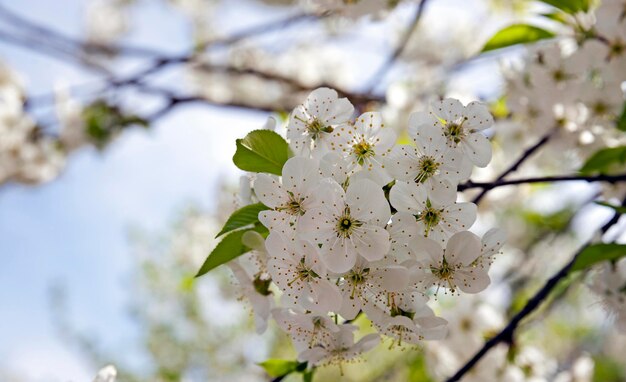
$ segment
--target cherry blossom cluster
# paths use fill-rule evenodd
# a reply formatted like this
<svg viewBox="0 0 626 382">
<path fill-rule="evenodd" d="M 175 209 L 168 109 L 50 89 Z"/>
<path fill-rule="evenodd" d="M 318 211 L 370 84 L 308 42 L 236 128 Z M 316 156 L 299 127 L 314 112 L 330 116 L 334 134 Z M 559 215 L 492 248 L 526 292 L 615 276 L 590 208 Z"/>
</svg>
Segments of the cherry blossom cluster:
<svg viewBox="0 0 626 382">
<path fill-rule="evenodd" d="M 619 332 L 626 333 L 626 259 L 622 259 L 614 263 L 605 262 L 597 271 L 590 285 L 591 290 L 599 297 L 605 309 L 614 317 L 615 323 L 615 327 Z"/>
<path fill-rule="evenodd" d="M 24 93 L 20 83 L 15 74 L 8 68 L 0 63 L 0 184 L 9 181 L 14 181 L 30 184 L 44 182 L 55 177 L 63 166 L 65 157 L 59 147 L 59 141 L 43 135 L 40 129 L 33 120 L 24 110 Z"/>
<path fill-rule="evenodd" d="M 623 16 L 626 9 L 626 3 L 620 0 L 606 0 L 588 17 L 597 21 L 579 25 L 585 32 L 576 42 L 568 38 L 558 39 L 548 43 L 533 45 L 522 67 L 508 73 L 507 104 L 515 119 L 524 122 L 520 125 L 527 137 L 529 129 L 542 135 L 553 130 L 559 131 L 559 142 L 569 149 L 576 147 L 585 150 L 582 155 L 587 155 L 600 148 L 624 143 L 623 133 L 615 128 L 615 123 L 622 112 L 625 99 L 622 84 L 626 77 L 626 20 Z"/>
<path fill-rule="evenodd" d="M 503 232 L 494 228 L 481 238 L 468 231 L 476 219 L 476 204 L 457 200 L 457 183 L 469 178 L 473 166 L 486 166 L 491 158 L 491 146 L 483 131 L 492 125 L 493 119 L 485 105 L 473 102 L 465 106 L 453 98 L 431 103 L 429 110 L 412 114 L 407 125 L 412 144 L 398 145 L 395 130 L 386 127 L 379 112 L 365 112 L 353 120 L 354 106 L 328 87 L 314 90 L 290 115 L 286 135 L 294 155 L 285 163 L 280 177 L 262 173 L 243 179 L 241 200 L 245 204 L 258 200 L 269 208 L 257 216 L 270 233 L 265 240 L 258 232 L 248 231 L 243 236 L 243 243 L 253 251 L 229 263 L 243 293 L 252 303 L 259 333 L 263 331 L 270 315 L 292 339 L 301 360 L 313 365 L 351 359 L 375 346 L 383 334 L 399 344 L 441 339 L 446 336 L 446 320 L 437 316 L 427 304 L 430 296 L 440 293 L 478 293 L 490 285 L 488 271 L 493 255 L 499 252 L 504 242 Z M 364 312 L 379 333 L 365 336 L 355 343 L 354 333 L 358 328 L 351 322 Z M 277 294 L 280 298 L 279 307 L 274 307 Z"/>
</svg>

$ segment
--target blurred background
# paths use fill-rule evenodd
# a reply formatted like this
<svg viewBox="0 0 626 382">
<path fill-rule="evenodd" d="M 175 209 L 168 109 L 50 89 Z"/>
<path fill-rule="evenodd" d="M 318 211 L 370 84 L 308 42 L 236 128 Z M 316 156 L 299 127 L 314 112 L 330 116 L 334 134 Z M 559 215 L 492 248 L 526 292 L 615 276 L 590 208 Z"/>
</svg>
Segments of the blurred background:
<svg viewBox="0 0 626 382">
<path fill-rule="evenodd" d="M 270 357 L 294 358 L 285 337 L 272 328 L 264 335 L 255 335 L 249 307 L 240 300 L 226 268 L 198 280 L 192 278 L 216 242 L 212 239 L 234 207 L 240 172 L 231 162 L 236 139 L 265 125 L 269 115 L 282 127 L 288 112 L 318 86 L 335 87 L 361 110 L 381 109 L 390 125 L 402 132 L 411 111 L 422 110 L 439 95 L 487 102 L 500 117 L 493 135 L 494 159 L 490 166 L 474 173 L 472 180 L 491 180 L 541 134 L 537 130 L 526 131 L 502 111 L 501 95 L 506 87 L 505 69 L 519 61 L 525 50 L 518 47 L 480 56 L 476 54 L 495 31 L 518 20 L 531 20 L 550 7 L 530 0 L 434 0 L 423 6 L 412 0 L 368 15 L 326 13 L 306 2 L 269 0 L 26 0 L 0 2 L 0 56 L 2 60 L 3 120 L 13 118 L 26 126 L 20 139 L 0 128 L 0 146 L 23 138 L 25 148 L 4 150 L 0 160 L 0 381 L 17 382 L 90 381 L 100 367 L 112 363 L 119 369 L 119 381 L 241 381 L 268 380 L 258 363 Z M 583 182 L 551 186 L 539 185 L 494 190 L 480 206 L 481 216 L 473 230 L 480 234 L 493 225 L 508 231 L 509 243 L 492 271 L 493 286 L 464 307 L 445 297 L 436 302 L 450 322 L 468 312 L 485 311 L 470 317 L 480 325 L 479 336 L 495 331 L 611 214 L 611 210 L 590 203 L 603 189 Z M 528 327 L 520 341 L 534 349 L 523 354 L 520 365 L 532 365 L 527 375 L 548 380 L 578 367 L 582 377 L 561 380 L 626 381 L 623 336 L 611 336 L 611 325 L 600 305 L 582 283 L 559 297 Z M 357 366 L 348 366 L 346 380 L 439 380 L 459 363 L 447 360 L 444 345 L 386 351 L 388 343 Z M 520 169 L 521 174 L 567 174 L 577 169 L 591 151 L 579 145 L 565 153 L 557 144 Z M 337 378 L 338 370 L 323 371 L 315 378 Z M 623 225 L 618 225 L 611 234 L 618 236 Z"/>
</svg>

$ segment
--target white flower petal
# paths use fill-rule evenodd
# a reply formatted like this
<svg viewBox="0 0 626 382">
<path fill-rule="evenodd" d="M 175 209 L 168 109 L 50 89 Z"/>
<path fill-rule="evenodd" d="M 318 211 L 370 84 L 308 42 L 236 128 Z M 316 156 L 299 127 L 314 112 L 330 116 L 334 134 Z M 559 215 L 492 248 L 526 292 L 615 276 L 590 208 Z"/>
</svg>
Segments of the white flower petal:
<svg viewBox="0 0 626 382">
<path fill-rule="evenodd" d="M 398 211 L 414 213 L 415 214 L 423 210 L 428 196 L 425 188 L 417 186 L 415 183 L 398 182 L 391 188 L 389 197 L 392 205 Z"/>
<path fill-rule="evenodd" d="M 477 213 L 477 207 L 474 203 L 468 202 L 461 203 L 455 203 L 445 208 L 441 216 L 441 221 L 439 225 L 443 227 L 445 231 L 450 234 L 468 229 L 472 226 L 476 219 Z"/>
<path fill-rule="evenodd" d="M 381 260 L 388 252 L 390 247 L 389 234 L 384 228 L 376 226 L 365 224 L 357 232 L 353 233 L 351 239 L 355 246 L 357 252 L 363 257 L 369 261 L 374 261 Z"/>
<path fill-rule="evenodd" d="M 320 257 L 323 262 L 330 271 L 337 273 L 344 273 L 350 270 L 355 265 L 357 256 L 356 250 L 343 239 L 335 238 L 334 242 L 331 242 L 329 247 L 325 249 L 326 244 L 321 248 Z"/>
<path fill-rule="evenodd" d="M 288 201 L 288 195 L 282 188 L 282 186 L 276 177 L 265 174 L 258 174 L 258 175 L 254 183 L 254 190 L 257 197 L 262 203 L 271 208 L 275 208 L 282 205 Z"/>
<path fill-rule="evenodd" d="M 482 242 L 482 255 L 487 257 L 495 255 L 502 247 L 506 241 L 506 233 L 504 230 L 497 228 L 492 228 L 483 235 Z"/>
<path fill-rule="evenodd" d="M 467 266 L 479 257 L 481 253 L 481 246 L 480 239 L 474 234 L 468 231 L 464 231 L 455 234 L 449 239 L 446 247 L 445 256 L 447 260 L 450 264 L 461 264 Z"/>
<path fill-rule="evenodd" d="M 409 116 L 409 120 L 408 124 L 409 126 L 408 130 L 411 137 L 415 137 L 418 130 L 427 129 L 431 129 L 440 130 L 440 123 L 436 117 L 430 112 L 414 112 Z"/>
<path fill-rule="evenodd" d="M 468 118 L 466 122 L 467 126 L 472 129 L 477 131 L 481 131 L 490 127 L 494 125 L 494 120 L 488 108 L 483 104 L 479 102 L 474 101 L 469 103 L 465 108 L 465 116 Z"/>
<path fill-rule="evenodd" d="M 486 270 L 479 267 L 462 269 L 456 271 L 454 277 L 454 281 L 460 290 L 466 293 L 474 294 L 482 291 L 487 288 L 490 283 L 490 279 Z"/>
<path fill-rule="evenodd" d="M 420 236 L 410 241 L 409 247 L 415 256 L 418 262 L 424 263 L 429 265 L 439 263 L 443 258 L 444 253 L 443 249 L 440 244 L 433 240 L 426 238 Z"/>
<path fill-rule="evenodd" d="M 319 164 L 317 160 L 309 158 L 299 157 L 291 157 L 284 165 L 282 171 L 282 181 L 284 190 L 291 192 L 297 196 L 305 196 L 312 187 L 318 185 L 321 179 L 321 176 L 319 172 Z"/>
<path fill-rule="evenodd" d="M 464 114 L 465 108 L 461 102 L 456 99 L 449 98 L 439 101 L 435 101 L 431 103 L 431 109 L 433 113 L 442 119 L 448 122 L 457 120 L 461 118 Z"/>
<path fill-rule="evenodd" d="M 375 270 L 370 276 L 379 286 L 382 289 L 389 292 L 395 292 L 404 290 L 407 286 L 409 281 L 409 273 L 407 269 L 401 266 L 390 266 Z"/>
<path fill-rule="evenodd" d="M 492 154 L 492 150 L 490 142 L 481 132 L 468 135 L 463 141 L 462 148 L 464 152 L 476 166 L 481 167 L 487 166 L 491 160 Z"/>
<path fill-rule="evenodd" d="M 383 226 L 387 224 L 391 216 L 390 208 L 383 191 L 378 185 L 370 180 L 362 179 L 351 183 L 346 192 L 346 202 L 350 208 L 350 215 L 363 222 L 371 222 L 376 225 Z"/>
</svg>

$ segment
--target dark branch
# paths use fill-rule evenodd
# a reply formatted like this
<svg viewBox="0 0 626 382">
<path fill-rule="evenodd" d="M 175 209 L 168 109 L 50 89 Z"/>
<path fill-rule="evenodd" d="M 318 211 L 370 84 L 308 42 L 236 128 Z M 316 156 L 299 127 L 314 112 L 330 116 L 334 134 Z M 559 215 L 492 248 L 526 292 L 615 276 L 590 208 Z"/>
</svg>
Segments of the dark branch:
<svg viewBox="0 0 626 382">
<path fill-rule="evenodd" d="M 458 191 L 463 191 L 468 189 L 477 188 L 483 189 L 483 193 L 495 188 L 504 186 L 524 184 L 543 183 L 550 183 L 576 181 L 597 182 L 604 182 L 613 183 L 626 181 L 626 174 L 620 174 L 616 175 L 601 175 L 591 176 L 573 175 L 557 176 L 537 177 L 508 180 L 500 180 L 493 182 L 478 182 L 468 181 L 458 185 Z"/>
<path fill-rule="evenodd" d="M 568 263 L 546 282 L 542 288 L 528 301 L 521 311 L 514 316 L 503 330 L 486 342 L 482 348 L 454 375 L 446 381 L 449 382 L 457 382 L 478 363 L 492 348 L 501 343 L 512 343 L 514 334 L 521 321 L 528 316 L 539 307 L 561 280 L 565 278 L 575 263 L 578 257 L 586 248 L 592 244 L 591 239 L 579 249 Z M 607 232 L 610 227 L 617 223 L 621 214 L 617 211 L 610 220 L 601 227 L 599 231 L 603 234 Z M 626 197 L 622 203 L 622 206 L 626 206 Z"/>
<path fill-rule="evenodd" d="M 156 57 L 153 62 L 142 69 L 131 75 L 124 78 L 108 78 L 105 83 L 98 81 L 99 83 L 81 84 L 71 87 L 70 90 L 90 88 L 95 85 L 101 84 L 103 87 L 94 93 L 100 93 L 104 92 L 109 88 L 118 88 L 131 85 L 135 85 L 142 82 L 145 78 L 175 64 L 181 64 L 190 62 L 196 59 L 198 51 L 214 47 L 225 47 L 250 37 L 254 37 L 284 28 L 303 21 L 312 20 L 323 18 L 328 16 L 328 14 L 316 15 L 312 14 L 300 13 L 278 21 L 273 21 L 250 27 L 235 33 L 230 36 L 205 42 L 200 44 L 198 49 L 186 54 Z M 29 97 L 25 106 L 29 107 L 41 103 L 47 103 L 52 101 L 56 98 L 54 94 L 42 94 Z M 107 51 L 116 47 L 106 47 Z"/>
<path fill-rule="evenodd" d="M 303 13 L 295 15 L 279 21 L 273 21 L 249 28 L 227 37 L 208 41 L 200 44 L 199 48 L 188 54 L 181 55 L 177 56 L 161 57 L 157 59 L 150 65 L 144 69 L 124 79 L 115 81 L 111 84 L 114 86 L 119 86 L 136 83 L 170 65 L 191 62 L 197 57 L 197 52 L 203 50 L 210 48 L 228 46 L 245 39 L 278 30 L 299 22 L 325 17 L 326 15 L 321 16 Z"/>
<path fill-rule="evenodd" d="M 526 149 L 520 157 L 511 165 L 503 172 L 499 175 L 493 183 L 496 183 L 501 181 L 508 175 L 513 172 L 517 171 L 520 166 L 529 158 L 540 148 L 547 143 L 556 130 L 552 130 L 545 135 L 536 143 L 532 146 Z M 473 199 L 473 203 L 478 204 L 487 193 L 492 188 L 485 188 Z M 475 184 L 470 181 L 469 183 Z"/>
<path fill-rule="evenodd" d="M 373 75 L 368 82 L 365 93 L 372 93 L 380 81 L 384 78 L 386 74 L 391 68 L 395 62 L 404 51 L 409 40 L 418 26 L 428 0 L 421 0 L 421 1 L 417 8 L 413 18 L 407 30 L 399 43 L 392 53 Z"/>
</svg>

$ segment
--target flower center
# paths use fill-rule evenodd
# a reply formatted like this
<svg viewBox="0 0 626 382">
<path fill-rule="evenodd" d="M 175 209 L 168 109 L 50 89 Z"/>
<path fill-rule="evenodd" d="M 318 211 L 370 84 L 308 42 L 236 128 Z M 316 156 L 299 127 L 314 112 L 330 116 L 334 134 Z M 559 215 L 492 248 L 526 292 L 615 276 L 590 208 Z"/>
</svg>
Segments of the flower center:
<svg viewBox="0 0 626 382">
<path fill-rule="evenodd" d="M 428 156 L 424 156 L 419 159 L 418 167 L 419 171 L 418 175 L 414 179 L 416 183 L 423 183 L 431 177 L 437 173 L 438 168 L 440 164 L 432 157 Z"/>
<path fill-rule="evenodd" d="M 364 284 L 370 271 L 370 268 L 364 268 L 359 270 L 353 270 L 348 274 L 344 277 L 352 284 L 352 291 L 350 297 L 353 300 L 359 285 Z"/>
<path fill-rule="evenodd" d="M 465 137 L 466 133 L 463 127 L 463 123 L 467 120 L 467 117 L 463 117 L 463 119 L 459 122 L 452 121 L 445 123 L 444 134 L 448 139 L 448 141 L 451 141 L 457 144 Z"/>
<path fill-rule="evenodd" d="M 364 165 L 365 160 L 375 155 L 372 145 L 365 141 L 366 140 L 362 140 L 358 143 L 353 145 L 353 152 L 359 165 Z"/>
<path fill-rule="evenodd" d="M 320 277 L 313 269 L 308 267 L 305 263 L 304 256 L 298 264 L 295 271 L 296 277 L 287 284 L 290 286 L 295 282 L 298 281 L 311 282 L 312 280 Z"/>
<path fill-rule="evenodd" d="M 403 310 L 397 306 L 392 306 L 390 313 L 391 317 L 402 316 L 407 317 L 413 320 L 415 314 L 414 312 L 406 311 Z"/>
<path fill-rule="evenodd" d="M 452 279 L 454 275 L 455 269 L 449 264 L 444 255 L 443 259 L 438 267 L 434 266 L 431 266 L 431 273 L 441 280 L 447 283 L 449 288 L 453 293 L 455 290 L 455 286 Z"/>
<path fill-rule="evenodd" d="M 336 226 L 336 232 L 338 237 L 347 238 L 351 236 L 355 229 L 363 225 L 363 223 L 350 216 L 349 208 L 345 208 L 343 215 L 338 218 Z"/>
<path fill-rule="evenodd" d="M 427 208 L 418 216 L 417 220 L 422 220 L 426 227 L 424 235 L 426 238 L 432 229 L 432 228 L 438 225 L 441 219 L 441 214 L 442 210 L 439 210 L 432 207 L 429 200 L 427 200 Z"/>
<path fill-rule="evenodd" d="M 269 295 L 273 293 L 269 290 L 269 289 L 271 282 L 271 278 L 265 277 L 261 272 L 254 277 L 253 284 L 256 292 L 264 296 L 268 296 Z"/>
<path fill-rule="evenodd" d="M 289 199 L 285 204 L 276 208 L 276 210 L 281 211 L 287 212 L 289 214 L 294 215 L 298 215 L 303 216 L 306 211 L 302 208 L 302 203 L 305 199 L 301 197 L 296 197 L 292 192 L 288 191 Z"/>
<path fill-rule="evenodd" d="M 314 118 L 313 120 L 306 123 L 306 128 L 313 140 L 317 139 L 323 133 L 331 133 L 334 129 L 331 127 L 326 125 L 318 119 Z"/>
</svg>

